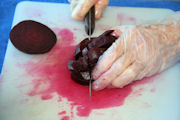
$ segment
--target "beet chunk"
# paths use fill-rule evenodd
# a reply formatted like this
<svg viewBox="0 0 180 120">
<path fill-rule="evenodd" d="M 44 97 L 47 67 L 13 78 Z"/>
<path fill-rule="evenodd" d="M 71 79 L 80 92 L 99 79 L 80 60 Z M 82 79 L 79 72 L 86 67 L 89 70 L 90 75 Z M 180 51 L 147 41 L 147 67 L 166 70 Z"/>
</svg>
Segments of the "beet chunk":
<svg viewBox="0 0 180 120">
<path fill-rule="evenodd" d="M 76 82 L 83 85 L 89 85 L 90 77 L 90 76 L 89 72 L 82 72 L 72 71 L 71 76 L 72 79 Z M 93 81 L 92 80 L 92 82 L 93 82 Z"/>
<path fill-rule="evenodd" d="M 88 60 L 89 64 L 89 66 L 92 70 L 93 69 L 97 62 L 99 58 L 104 52 L 106 49 L 107 48 L 94 48 L 90 50 L 89 50 L 88 54 L 89 62 Z"/>
<path fill-rule="evenodd" d="M 57 40 L 55 33 L 49 28 L 46 26 L 38 22 L 30 20 L 26 20 L 19 23 L 13 27 L 10 33 L 10 39 L 13 45 L 19 50 L 25 53 L 32 54 L 42 54 L 47 52 L 51 50 L 51 49 L 55 44 Z"/>
<path fill-rule="evenodd" d="M 94 38 L 90 38 L 92 39 L 90 40 L 87 38 L 84 39 L 84 40 L 80 42 L 80 43 L 75 50 L 75 55 L 74 53 L 75 59 L 76 60 L 80 57 L 82 57 L 83 53 L 82 55 L 82 51 L 85 47 L 86 49 L 90 41 L 94 40 Z"/>
<path fill-rule="evenodd" d="M 110 45 L 111 47 L 111 45 L 116 39 L 117 38 L 113 36 L 110 34 L 114 31 L 112 30 L 107 31 L 105 32 L 94 40 L 89 43 L 88 45 L 88 49 L 97 48 L 108 48 Z"/>
<path fill-rule="evenodd" d="M 72 68 L 73 67 L 75 71 L 82 72 L 84 72 L 89 70 L 88 61 L 88 56 L 84 56 L 82 57 L 78 60 L 73 62 L 72 64 Z"/>
<path fill-rule="evenodd" d="M 68 69 L 72 71 L 71 76 L 72 80 L 73 80 L 78 83 L 84 85 L 89 85 L 89 83 L 90 79 L 93 83 L 94 80 L 91 77 L 91 73 L 97 62 L 99 58 L 104 52 L 104 51 L 108 49 L 117 38 L 111 35 L 111 34 L 113 31 L 114 30 L 110 30 L 105 32 L 101 35 L 99 37 L 93 38 L 90 40 L 87 38 L 82 41 L 77 47 L 75 51 L 74 58 L 74 60 L 68 62 Z"/>
</svg>

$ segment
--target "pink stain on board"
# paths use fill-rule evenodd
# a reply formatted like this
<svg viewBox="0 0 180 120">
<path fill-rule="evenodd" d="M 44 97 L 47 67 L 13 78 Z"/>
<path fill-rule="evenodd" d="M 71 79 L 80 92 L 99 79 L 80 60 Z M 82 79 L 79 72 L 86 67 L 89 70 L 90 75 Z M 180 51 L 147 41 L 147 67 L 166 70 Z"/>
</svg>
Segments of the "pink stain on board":
<svg viewBox="0 0 180 120">
<path fill-rule="evenodd" d="M 153 87 L 150 91 L 153 93 L 156 91 L 155 87 L 154 89 Z"/>
<path fill-rule="evenodd" d="M 129 17 L 128 19 L 132 22 L 136 22 L 136 19 L 133 17 Z"/>
<path fill-rule="evenodd" d="M 53 96 L 50 94 L 45 95 L 41 96 L 41 99 L 44 100 L 48 100 L 52 98 Z"/>
<path fill-rule="evenodd" d="M 136 24 L 136 18 L 135 18 L 131 16 L 129 16 L 123 13 L 119 13 L 118 15 L 117 13 L 117 19 L 119 23 L 119 25 L 121 25 L 125 22 L 129 22 L 133 24 Z"/>
<path fill-rule="evenodd" d="M 89 88 L 90 87 L 81 85 L 73 81 L 70 76 L 71 72 L 68 70 L 67 65 L 68 61 L 72 59 L 73 57 L 74 51 L 76 46 L 74 46 L 70 45 L 74 42 L 74 37 L 75 37 L 72 32 L 68 29 L 58 29 L 56 28 L 55 30 L 60 39 L 58 43 L 54 46 L 54 48 L 37 62 L 30 61 L 25 64 L 24 65 L 28 75 L 35 77 L 32 82 L 34 86 L 32 90 L 27 94 L 31 96 L 40 95 L 42 100 L 47 100 L 52 98 L 52 93 L 56 93 L 60 96 L 58 102 L 61 102 L 61 98 L 67 98 L 68 101 L 71 102 L 71 115 L 70 117 L 73 117 L 73 108 L 77 107 L 77 115 L 80 116 L 88 116 L 93 109 L 98 109 L 114 107 L 123 105 L 124 101 L 128 95 L 132 92 L 132 86 L 139 84 L 147 83 L 149 80 L 147 79 L 143 82 L 135 82 L 123 88 L 119 89 L 106 89 L 99 91 L 92 91 L 92 98 L 90 102 L 89 95 Z M 70 118 L 68 116 L 63 119 L 68 119 Z M 47 87 L 42 87 L 45 86 Z"/>
<path fill-rule="evenodd" d="M 70 120 L 69 116 L 64 116 L 64 117 L 59 120 Z"/>
<path fill-rule="evenodd" d="M 117 13 L 117 18 L 119 22 L 120 26 L 124 20 L 125 17 L 124 14 L 119 13 L 118 15 Z"/>
<path fill-rule="evenodd" d="M 59 113 L 57 114 L 60 115 L 66 114 L 66 111 L 63 111 Z"/>
</svg>

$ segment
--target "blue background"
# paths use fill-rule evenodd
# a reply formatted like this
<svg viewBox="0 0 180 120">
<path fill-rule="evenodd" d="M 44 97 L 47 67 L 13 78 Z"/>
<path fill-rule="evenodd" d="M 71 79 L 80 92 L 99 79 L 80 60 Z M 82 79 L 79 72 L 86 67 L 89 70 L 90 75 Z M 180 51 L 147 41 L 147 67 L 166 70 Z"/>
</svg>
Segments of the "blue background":
<svg viewBox="0 0 180 120">
<path fill-rule="evenodd" d="M 13 18 L 15 10 L 16 5 L 20 2 L 25 0 L 0 0 L 0 72 L 1 74 L 1 70 L 3 63 L 6 50 L 8 38 L 9 38 L 9 34 Z M 158 8 L 167 8 L 171 9 L 175 11 L 180 11 L 180 2 L 176 1 L 172 1 L 162 0 L 164 1 L 155 0 L 151 1 L 151 0 L 146 1 L 144 0 L 110 0 L 110 6 L 115 6 L 132 7 L 141 7 Z M 28 1 L 33 1 L 50 2 L 63 3 L 67 3 L 68 5 L 68 1 L 66 0 L 30 0 Z"/>
</svg>

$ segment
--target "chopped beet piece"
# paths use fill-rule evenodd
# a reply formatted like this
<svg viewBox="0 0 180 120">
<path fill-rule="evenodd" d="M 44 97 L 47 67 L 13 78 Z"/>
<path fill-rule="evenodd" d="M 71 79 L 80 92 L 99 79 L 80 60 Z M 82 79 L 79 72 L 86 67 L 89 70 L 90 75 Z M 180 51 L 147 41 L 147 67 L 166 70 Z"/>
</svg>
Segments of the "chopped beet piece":
<svg viewBox="0 0 180 120">
<path fill-rule="evenodd" d="M 88 43 L 94 39 L 95 38 L 91 38 L 91 40 L 90 40 L 87 38 L 82 41 L 80 43 L 75 50 L 75 54 L 74 57 L 75 55 L 75 60 L 79 59 L 79 57 L 82 57 L 82 50 L 85 48 L 87 48 Z"/>
<path fill-rule="evenodd" d="M 51 49 L 55 44 L 57 40 L 56 37 L 55 33 L 49 28 L 46 26 L 38 22 L 30 20 L 26 20 L 19 23 L 13 27 L 10 33 L 10 39 L 13 45 L 19 50 L 26 53 L 31 54 L 40 54 L 45 53 L 51 50 Z"/>
<path fill-rule="evenodd" d="M 77 47 L 75 51 L 74 59 L 73 61 L 69 61 L 68 66 L 69 70 L 71 70 L 72 71 L 71 76 L 72 79 L 76 82 L 80 84 L 87 85 L 89 85 L 90 79 L 92 82 L 95 80 L 91 79 L 91 73 L 99 58 L 104 52 L 104 51 L 108 49 L 117 38 L 111 35 L 111 34 L 113 31 L 114 30 L 110 30 L 105 32 L 101 35 L 99 37 L 93 38 L 90 40 L 87 38 L 82 41 Z"/>
<path fill-rule="evenodd" d="M 93 68 L 96 64 L 99 58 L 103 53 L 106 49 L 107 48 L 94 48 L 90 50 L 89 50 L 88 54 L 89 62 L 88 60 L 90 68 L 93 69 Z"/>
<path fill-rule="evenodd" d="M 87 70 L 89 70 L 88 63 L 88 56 L 83 56 L 85 57 L 82 57 L 76 61 L 75 60 L 72 64 L 72 66 L 74 69 L 75 70 L 79 72 L 89 71 Z"/>
<path fill-rule="evenodd" d="M 71 76 L 72 79 L 76 82 L 83 85 L 89 85 L 89 81 L 90 79 L 88 78 L 91 78 L 87 76 L 91 76 L 89 74 L 89 72 L 83 73 L 75 71 L 72 71 Z M 83 74 L 83 75 L 82 76 L 82 74 Z M 84 75 L 85 74 L 87 75 Z"/>
<path fill-rule="evenodd" d="M 113 32 L 114 31 L 110 30 L 105 32 L 104 33 L 92 41 L 88 44 L 88 49 L 97 48 L 108 48 L 116 39 L 117 38 L 109 34 Z"/>
</svg>

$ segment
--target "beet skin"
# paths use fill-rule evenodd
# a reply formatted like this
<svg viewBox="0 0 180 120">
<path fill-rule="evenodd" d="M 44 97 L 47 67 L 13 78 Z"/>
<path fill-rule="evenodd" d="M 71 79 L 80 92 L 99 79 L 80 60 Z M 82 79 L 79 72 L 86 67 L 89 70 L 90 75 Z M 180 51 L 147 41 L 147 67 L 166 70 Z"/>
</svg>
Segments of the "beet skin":
<svg viewBox="0 0 180 120">
<path fill-rule="evenodd" d="M 10 39 L 13 45 L 19 50 L 25 53 L 32 54 L 40 54 L 45 53 L 51 50 L 51 49 L 55 44 L 57 40 L 56 37 L 55 33 L 49 28 L 46 26 L 38 22 L 30 20 L 26 20 L 19 23 L 13 27 L 10 33 Z"/>
</svg>

